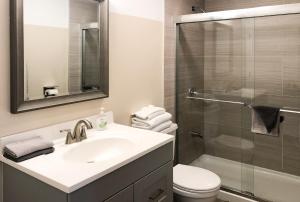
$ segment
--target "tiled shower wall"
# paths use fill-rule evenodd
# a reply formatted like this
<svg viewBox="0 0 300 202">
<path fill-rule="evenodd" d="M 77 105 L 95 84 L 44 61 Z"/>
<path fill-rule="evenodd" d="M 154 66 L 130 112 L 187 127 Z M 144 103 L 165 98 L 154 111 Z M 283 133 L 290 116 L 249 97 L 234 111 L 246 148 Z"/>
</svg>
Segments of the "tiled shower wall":
<svg viewBox="0 0 300 202">
<path fill-rule="evenodd" d="M 69 35 L 70 39 L 69 48 L 69 93 L 78 93 L 81 89 L 81 73 L 82 75 L 81 68 L 81 47 L 82 49 L 81 40 L 81 25 L 86 23 L 97 22 L 98 20 L 98 8 L 94 2 L 88 3 L 82 0 L 70 0 L 70 26 L 69 30 L 70 34 Z"/>
<path fill-rule="evenodd" d="M 83 80 L 82 82 L 82 86 L 84 89 L 91 88 L 100 88 L 100 67 L 99 69 L 100 64 L 99 51 L 100 51 L 99 46 L 99 31 L 100 30 L 96 29 L 85 30 L 85 37 L 83 37 L 84 43 L 83 47 L 84 51 L 82 55 L 82 76 Z"/>
<path fill-rule="evenodd" d="M 165 95 L 165 106 L 168 111 L 175 117 L 176 113 L 175 106 L 175 74 L 176 40 L 176 30 L 174 22 L 174 17 L 180 15 L 189 14 L 193 14 L 191 6 L 197 6 L 208 12 L 226 10 L 248 8 L 260 6 L 265 6 L 285 4 L 294 3 L 300 3 L 300 0 L 259 0 L 261 1 L 253 0 L 214 0 L 165 0 L 165 49 L 164 53 L 165 59 L 165 70 L 164 75 L 165 81 L 164 85 Z"/>
<path fill-rule="evenodd" d="M 205 145 L 201 137 L 196 135 L 202 135 L 203 123 L 203 107 L 202 103 L 190 101 L 185 97 L 188 88 L 195 87 L 202 89 L 204 86 L 204 80 L 202 79 L 204 74 L 204 60 L 203 62 L 204 46 L 198 44 L 203 44 L 204 38 L 204 34 L 201 27 L 196 24 L 185 24 L 184 27 L 179 29 L 179 41 L 177 49 L 177 89 L 177 122 L 179 126 L 177 133 L 178 147 L 177 159 L 180 163 L 187 164 L 204 154 Z"/>
<path fill-rule="evenodd" d="M 235 56 L 231 64 L 222 61 L 222 57 L 214 64 L 209 60 L 200 60 L 203 55 L 209 57 L 210 44 L 222 44 L 213 40 L 214 29 L 209 32 L 209 22 L 206 27 L 207 31 L 205 41 L 202 35 L 204 27 L 199 26 L 185 25 L 185 29 L 181 29 L 180 38 L 184 43 L 180 44 L 178 77 L 180 84 L 177 93 L 182 96 L 189 87 L 195 87 L 212 90 L 223 89 L 230 90 L 255 87 L 257 93 L 254 102 L 258 104 L 285 106 L 300 108 L 299 94 L 300 90 L 300 69 L 299 34 L 299 16 L 283 16 L 258 19 L 255 23 L 256 32 L 251 32 L 251 26 L 255 25 L 250 19 L 241 24 L 236 22 L 230 25 L 236 28 L 236 36 L 244 35 L 238 32 L 251 34 L 248 42 L 241 38 L 235 38 L 235 46 L 231 48 Z M 207 103 L 194 102 L 178 98 L 178 122 L 180 127 L 178 133 L 179 137 L 179 161 L 183 163 L 189 163 L 200 155 L 205 153 L 237 161 L 242 161 L 263 167 L 296 175 L 300 175 L 300 115 L 284 113 L 285 120 L 281 127 L 281 135 L 277 138 L 252 134 L 250 130 L 251 124 L 251 115 L 249 109 L 227 104 L 221 104 L 214 106 Z M 169 111 L 175 114 L 175 55 L 175 38 L 175 30 L 171 31 L 166 28 L 165 77 L 165 94 L 166 106 Z M 224 10 L 287 3 L 300 3 L 300 1 L 215 1 L 207 0 L 204 7 L 206 11 Z M 222 135 L 227 135 L 220 138 L 234 137 L 241 138 L 254 143 L 254 149 L 246 150 L 233 149 L 215 144 L 214 139 Z M 204 140 L 191 135 L 195 132 L 204 135 Z M 219 39 L 226 38 L 228 33 L 220 32 Z M 271 22 L 277 22 L 283 26 L 273 27 Z M 251 52 L 255 52 L 258 57 L 254 60 Z M 262 89 L 265 93 L 262 97 L 258 89 Z M 214 72 L 213 67 L 218 67 L 216 76 Z M 231 49 L 224 46 L 222 51 Z M 248 68 L 250 76 L 245 76 Z M 232 75 L 226 75 L 226 72 L 232 72 Z M 247 48 L 250 52 L 244 52 Z M 245 57 L 242 61 L 240 56 Z M 226 66 L 227 70 L 221 68 Z"/>
<path fill-rule="evenodd" d="M 173 118 L 175 119 L 175 98 L 176 100 L 175 84 L 176 52 L 176 28 L 174 18 L 179 15 L 189 14 L 193 14 L 192 6 L 196 6 L 202 8 L 204 7 L 204 0 L 165 0 L 165 40 L 164 45 L 165 43 L 164 58 L 164 73 L 165 77 L 164 88 L 165 96 L 164 94 L 165 100 L 165 106 L 168 111 L 173 114 Z"/>
<path fill-rule="evenodd" d="M 203 9 L 204 5 L 204 0 L 165 0 L 165 34 L 164 67 L 165 65 L 164 73 L 165 77 L 164 88 L 165 106 L 168 112 L 170 112 L 173 116 L 174 122 L 176 119 L 176 107 L 175 103 L 176 99 L 176 77 L 175 79 L 176 71 L 176 31 L 175 18 L 179 15 L 190 14 L 194 13 L 192 10 L 192 5 Z M 185 136 L 179 135 L 179 136 L 178 142 L 182 142 L 181 143 L 178 148 L 178 159 L 182 160 L 183 159 L 187 162 L 192 160 L 198 156 L 203 152 L 200 144 L 196 144 L 199 142 L 194 142 L 190 136 Z M 186 125 L 185 127 L 180 127 L 178 131 L 179 134 L 185 133 L 191 127 Z M 194 122 L 190 122 L 191 124 Z"/>
</svg>

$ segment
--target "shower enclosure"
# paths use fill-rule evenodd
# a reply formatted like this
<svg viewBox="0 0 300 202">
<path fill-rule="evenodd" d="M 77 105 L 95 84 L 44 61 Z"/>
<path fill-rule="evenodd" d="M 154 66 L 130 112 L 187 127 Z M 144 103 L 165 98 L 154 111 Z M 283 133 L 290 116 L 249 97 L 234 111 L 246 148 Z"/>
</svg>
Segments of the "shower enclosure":
<svg viewBox="0 0 300 202">
<path fill-rule="evenodd" d="M 82 25 L 81 30 L 81 34 L 82 40 L 81 38 L 82 45 L 81 43 L 82 48 L 81 53 L 81 65 L 82 77 L 81 82 L 82 82 L 81 86 L 83 93 L 84 91 L 99 90 L 100 88 L 101 82 L 100 75 L 101 77 L 99 65 L 100 67 L 100 33 L 98 21 L 93 23 L 90 23 Z"/>
<path fill-rule="evenodd" d="M 300 4 L 289 4 L 291 5 L 273 6 L 247 9 L 180 16 L 177 21 L 176 102 L 177 121 L 179 125 L 177 149 L 177 159 L 178 163 L 194 165 L 208 169 L 216 173 L 222 178 L 222 190 L 236 193 L 263 201 L 286 202 L 299 202 L 300 194 L 300 84 Z M 281 115 L 284 119 L 280 126 L 280 135 L 276 137 L 251 133 L 251 110 L 248 106 L 253 105 L 273 106 L 281 108 Z"/>
</svg>

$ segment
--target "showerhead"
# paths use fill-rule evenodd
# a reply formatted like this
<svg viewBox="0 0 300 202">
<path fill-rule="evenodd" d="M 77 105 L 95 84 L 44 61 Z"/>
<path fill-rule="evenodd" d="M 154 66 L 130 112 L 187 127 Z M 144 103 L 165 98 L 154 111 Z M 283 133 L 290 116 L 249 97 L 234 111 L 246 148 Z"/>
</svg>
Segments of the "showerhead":
<svg viewBox="0 0 300 202">
<path fill-rule="evenodd" d="M 200 7 L 198 6 L 192 6 L 192 12 L 198 13 L 203 12 L 201 13 L 206 13 L 206 11 Z"/>
</svg>

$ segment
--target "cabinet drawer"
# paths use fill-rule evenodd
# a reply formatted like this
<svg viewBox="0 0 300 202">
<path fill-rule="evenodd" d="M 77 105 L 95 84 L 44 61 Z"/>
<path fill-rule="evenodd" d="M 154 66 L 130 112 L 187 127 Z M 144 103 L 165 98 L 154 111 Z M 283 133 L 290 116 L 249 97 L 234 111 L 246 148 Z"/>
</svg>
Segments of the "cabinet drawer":
<svg viewBox="0 0 300 202">
<path fill-rule="evenodd" d="M 173 200 L 173 173 L 172 162 L 169 162 L 155 171 L 144 177 L 138 181 L 134 184 L 134 201 L 137 202 L 172 202 Z"/>
<path fill-rule="evenodd" d="M 133 202 L 133 185 L 130 186 L 123 190 L 118 193 L 110 198 L 104 201 L 107 202 Z"/>
</svg>

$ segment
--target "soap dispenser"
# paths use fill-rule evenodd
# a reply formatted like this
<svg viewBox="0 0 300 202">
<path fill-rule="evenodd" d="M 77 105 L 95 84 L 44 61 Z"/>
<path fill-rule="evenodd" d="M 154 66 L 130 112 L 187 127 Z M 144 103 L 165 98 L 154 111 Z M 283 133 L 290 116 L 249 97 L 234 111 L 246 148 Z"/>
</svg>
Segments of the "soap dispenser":
<svg viewBox="0 0 300 202">
<path fill-rule="evenodd" d="M 108 120 L 107 114 L 105 112 L 103 107 L 102 109 L 101 107 L 99 116 L 96 121 L 96 125 L 97 129 L 101 130 L 105 130 L 107 128 Z"/>
</svg>

